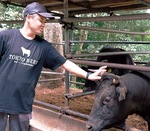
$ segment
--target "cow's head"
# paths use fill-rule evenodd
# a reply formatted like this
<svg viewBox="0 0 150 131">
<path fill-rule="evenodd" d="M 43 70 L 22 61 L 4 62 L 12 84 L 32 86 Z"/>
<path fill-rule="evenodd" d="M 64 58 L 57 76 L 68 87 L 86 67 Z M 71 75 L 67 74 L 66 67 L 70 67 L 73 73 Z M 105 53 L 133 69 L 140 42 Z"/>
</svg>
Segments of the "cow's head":
<svg viewBox="0 0 150 131">
<path fill-rule="evenodd" d="M 120 120 L 121 122 L 126 117 L 128 117 L 123 114 L 122 115 L 124 103 L 125 102 L 127 89 L 126 88 L 120 81 L 120 77 L 113 74 L 105 73 L 104 73 L 101 80 L 97 82 L 97 87 L 95 93 L 96 93 L 95 96 L 96 96 L 94 104 L 87 124 L 87 128 L 91 131 L 100 131 L 103 129 L 109 128 L 115 125 L 119 124 Z"/>
<path fill-rule="evenodd" d="M 85 80 L 85 83 L 83 88 L 83 92 L 91 91 L 95 90 L 96 84 L 96 82 L 94 81 L 89 80 Z M 90 69 L 96 70 L 94 69 L 99 69 L 99 67 L 93 66 L 90 66 L 86 67 L 80 67 L 87 72 L 91 72 Z"/>
</svg>

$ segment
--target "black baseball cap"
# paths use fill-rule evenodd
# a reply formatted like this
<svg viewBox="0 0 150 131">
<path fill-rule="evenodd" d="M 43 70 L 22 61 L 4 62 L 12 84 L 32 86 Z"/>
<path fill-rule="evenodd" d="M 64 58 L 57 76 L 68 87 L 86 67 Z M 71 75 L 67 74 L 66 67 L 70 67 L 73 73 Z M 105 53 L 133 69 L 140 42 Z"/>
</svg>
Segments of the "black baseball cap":
<svg viewBox="0 0 150 131">
<path fill-rule="evenodd" d="M 37 2 L 33 2 L 33 3 L 27 5 L 23 13 L 24 17 L 25 17 L 29 14 L 30 15 L 34 14 L 38 14 L 44 17 L 53 19 L 55 17 L 51 15 L 53 14 L 47 12 L 47 9 L 42 5 Z"/>
</svg>

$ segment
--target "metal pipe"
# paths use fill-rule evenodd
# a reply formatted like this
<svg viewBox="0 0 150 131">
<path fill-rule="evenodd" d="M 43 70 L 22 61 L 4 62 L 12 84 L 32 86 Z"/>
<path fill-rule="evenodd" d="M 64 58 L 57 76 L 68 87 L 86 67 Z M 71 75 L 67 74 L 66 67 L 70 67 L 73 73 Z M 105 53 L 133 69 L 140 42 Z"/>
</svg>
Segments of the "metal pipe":
<svg viewBox="0 0 150 131">
<path fill-rule="evenodd" d="M 34 103 L 40 105 L 50 108 L 57 110 L 60 110 L 62 108 L 48 103 L 46 103 L 38 100 L 34 100 Z"/>
<path fill-rule="evenodd" d="M 79 43 L 86 43 L 84 44 L 90 43 L 95 44 L 93 43 L 100 44 L 98 43 L 109 44 L 150 44 L 150 42 L 148 41 L 70 41 L 70 43 L 75 43 L 73 44 L 77 43 L 81 44 Z"/>
<path fill-rule="evenodd" d="M 73 81 L 70 81 L 70 83 L 75 84 L 84 85 L 84 83 L 77 82 Z"/>
<path fill-rule="evenodd" d="M 93 22 L 108 21 L 118 21 L 133 20 L 143 20 L 150 19 L 150 14 L 145 14 L 147 13 L 143 14 L 135 14 L 127 15 L 113 16 L 98 17 L 96 17 L 90 18 L 92 17 L 88 18 L 87 17 L 85 18 L 82 17 L 78 18 L 80 17 L 76 18 L 64 18 L 63 21 L 66 22 L 91 22 L 95 21 Z"/>
<path fill-rule="evenodd" d="M 139 64 L 147 64 L 149 62 L 139 61 L 134 61 L 134 63 Z"/>
<path fill-rule="evenodd" d="M 66 112 L 68 114 L 81 117 L 81 118 L 88 119 L 89 117 L 90 116 L 82 113 L 77 112 L 67 109 Z"/>
<path fill-rule="evenodd" d="M 65 44 L 65 54 L 68 54 L 69 52 L 69 30 L 66 28 L 64 28 L 64 32 Z M 67 71 L 65 71 L 65 81 L 66 85 L 65 86 L 66 88 L 65 93 L 69 93 L 69 72 Z M 68 0 L 64 0 L 64 18 L 68 18 Z M 70 100 L 66 99 L 65 104 L 67 106 L 69 106 L 69 101 Z"/>
<path fill-rule="evenodd" d="M 129 32 L 121 30 L 105 29 L 103 28 L 90 27 L 82 26 L 74 26 L 75 29 L 80 29 L 89 30 L 96 31 L 107 32 L 116 33 L 125 34 L 138 35 L 150 35 L 150 33 L 144 32 Z"/>
<path fill-rule="evenodd" d="M 57 74 L 64 75 L 64 73 L 56 72 L 43 71 L 40 72 L 43 74 L 54 74 L 59 75 Z"/>
<path fill-rule="evenodd" d="M 64 113 L 76 116 L 86 119 L 88 119 L 89 116 L 85 114 L 80 113 L 75 111 L 73 111 L 67 108 L 63 107 L 61 107 L 47 103 L 37 100 L 34 100 L 34 103 L 40 105 L 50 108 L 54 109 L 63 113 Z"/>
<path fill-rule="evenodd" d="M 129 51 L 121 51 L 117 52 L 106 52 L 91 54 L 66 54 L 67 59 L 68 58 L 73 58 L 84 57 L 88 57 L 91 56 L 89 57 L 94 56 L 92 57 L 97 56 L 104 56 L 117 55 L 133 54 L 150 54 L 150 51 L 133 51 L 135 52 Z"/>
<path fill-rule="evenodd" d="M 99 66 L 97 67 L 103 66 L 114 67 L 114 68 L 129 69 L 133 70 L 144 71 L 149 72 L 150 70 L 150 68 L 148 67 L 142 66 L 132 65 L 122 64 L 112 63 L 98 62 L 84 61 L 72 59 L 69 59 L 73 62 L 79 64 L 81 64 L 93 66 Z"/>
<path fill-rule="evenodd" d="M 62 80 L 64 78 L 57 78 L 53 79 L 46 79 L 38 80 L 38 82 L 45 82 L 57 80 Z"/>
<path fill-rule="evenodd" d="M 94 91 L 87 91 L 89 92 L 76 93 L 72 94 L 74 93 L 70 94 L 65 94 L 65 97 L 69 99 L 79 97 L 86 95 L 94 94 L 96 92 Z"/>
</svg>

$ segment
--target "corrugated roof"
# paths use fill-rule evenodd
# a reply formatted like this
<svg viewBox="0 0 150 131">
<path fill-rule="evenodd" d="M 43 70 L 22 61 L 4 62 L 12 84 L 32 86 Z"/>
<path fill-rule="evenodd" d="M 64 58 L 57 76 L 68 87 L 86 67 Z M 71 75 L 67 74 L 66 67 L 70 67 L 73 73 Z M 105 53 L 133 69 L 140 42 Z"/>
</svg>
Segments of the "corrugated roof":
<svg viewBox="0 0 150 131">
<path fill-rule="evenodd" d="M 110 12 L 122 10 L 134 10 L 145 9 L 149 9 L 150 7 L 150 0 L 37 0 L 37 2 L 38 2 L 44 5 L 50 12 L 56 10 L 54 11 L 62 12 L 59 14 L 64 14 L 64 8 L 65 6 L 68 10 L 68 12 L 69 16 L 73 16 L 77 14 L 95 13 L 102 12 L 110 13 Z M 34 0 L 2 0 L 0 1 L 6 4 L 12 4 L 21 6 L 25 7 L 28 4 L 32 2 L 34 2 Z M 68 4 L 65 3 L 68 1 Z M 67 6 L 68 5 L 68 8 Z"/>
</svg>

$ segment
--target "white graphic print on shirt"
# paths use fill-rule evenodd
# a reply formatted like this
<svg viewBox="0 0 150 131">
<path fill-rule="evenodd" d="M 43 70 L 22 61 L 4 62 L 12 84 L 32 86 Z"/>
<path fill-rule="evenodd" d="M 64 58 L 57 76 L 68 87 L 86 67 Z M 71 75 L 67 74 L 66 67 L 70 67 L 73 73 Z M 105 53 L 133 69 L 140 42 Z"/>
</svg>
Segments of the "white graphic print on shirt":
<svg viewBox="0 0 150 131">
<path fill-rule="evenodd" d="M 30 50 L 27 49 L 23 47 L 21 47 L 21 49 L 24 57 L 25 53 L 26 54 L 28 58 L 30 55 Z"/>
<path fill-rule="evenodd" d="M 31 54 L 31 51 L 23 47 L 21 47 L 22 54 L 23 56 L 11 54 L 9 55 L 9 59 L 14 61 L 14 63 L 17 63 L 29 66 L 33 66 L 37 64 L 39 62 L 37 60 L 29 58 Z"/>
</svg>

